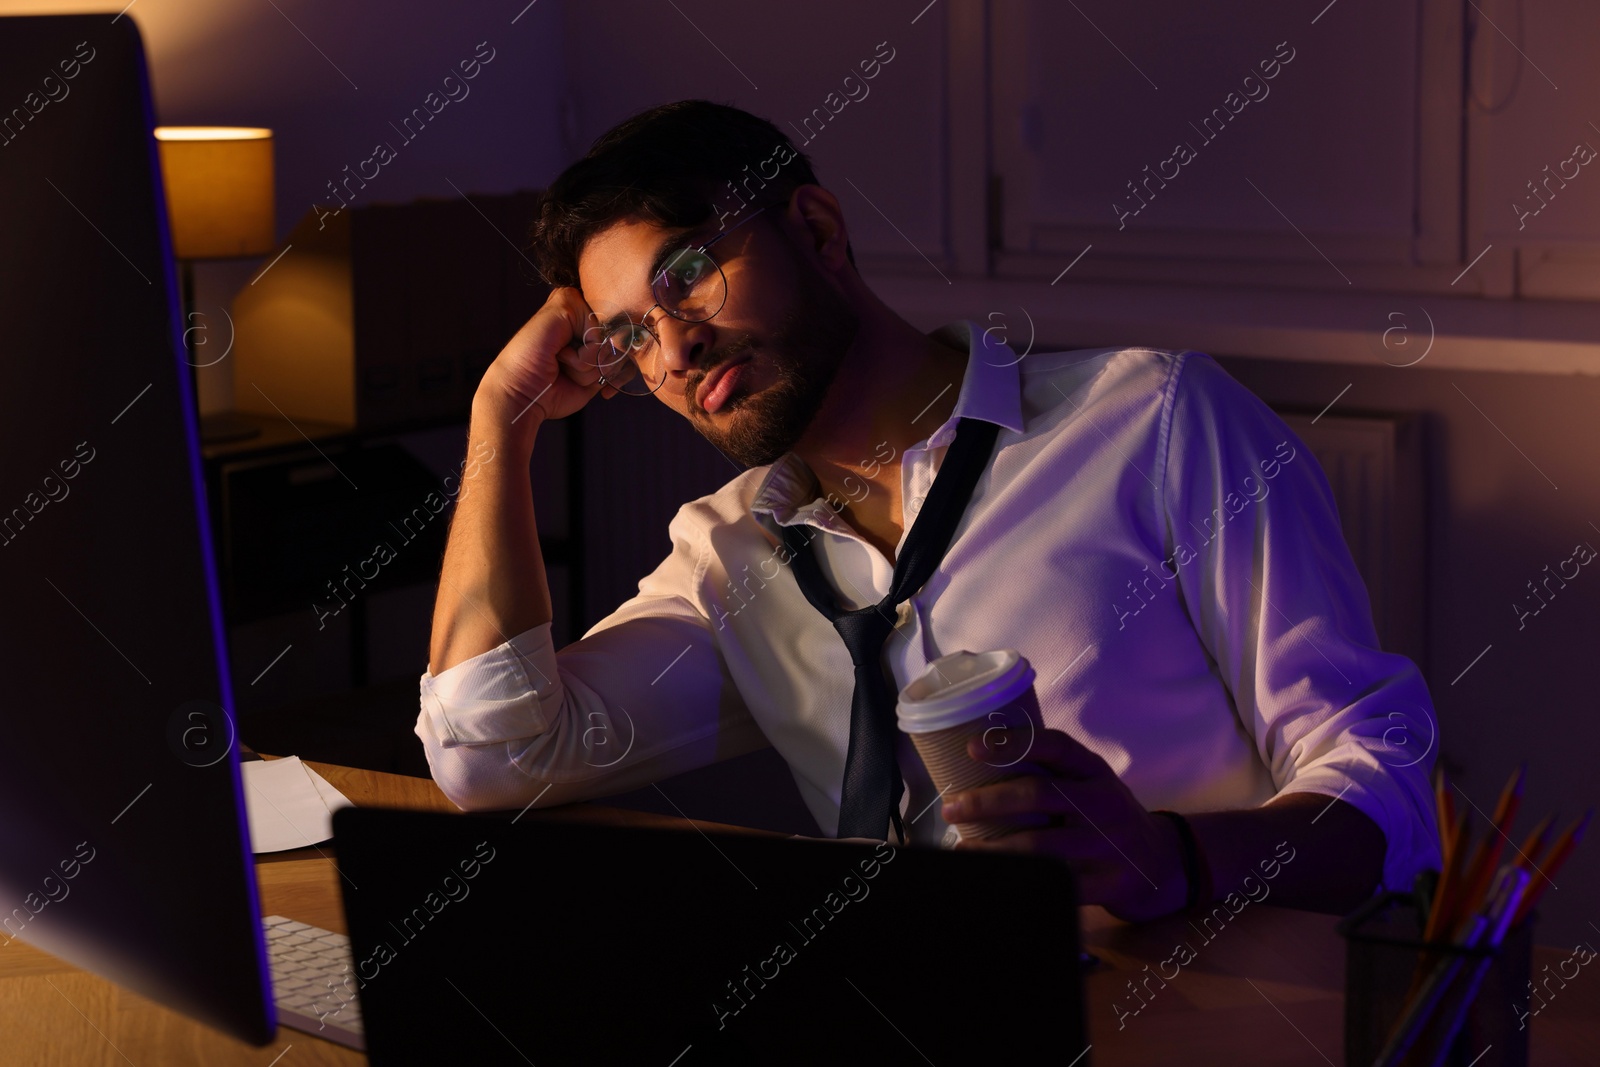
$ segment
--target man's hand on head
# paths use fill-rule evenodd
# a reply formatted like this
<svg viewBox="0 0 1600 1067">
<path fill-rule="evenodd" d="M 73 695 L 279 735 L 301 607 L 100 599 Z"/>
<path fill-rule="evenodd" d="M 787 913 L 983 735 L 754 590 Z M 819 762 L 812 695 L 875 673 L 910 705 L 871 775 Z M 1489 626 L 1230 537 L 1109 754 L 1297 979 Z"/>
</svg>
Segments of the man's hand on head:
<svg viewBox="0 0 1600 1067">
<path fill-rule="evenodd" d="M 535 426 L 545 418 L 560 419 L 579 410 L 598 392 L 609 399 L 617 390 L 610 385 L 599 386 L 600 360 L 584 357 L 585 341 L 596 341 L 599 331 L 591 329 L 595 316 L 575 287 L 556 287 L 543 305 L 513 336 L 486 371 L 474 397 L 474 406 L 488 418 L 507 424 L 500 429 L 513 429 L 518 425 Z"/>
<path fill-rule="evenodd" d="M 1145 809 L 1104 760 L 1060 730 L 1038 730 L 1025 760 L 1014 766 L 1021 776 L 947 795 L 941 814 L 950 823 L 1026 815 L 1049 816 L 1051 824 L 985 840 L 963 839 L 957 848 L 1047 854 L 1068 862 L 1079 880 L 1081 903 L 1101 905 L 1120 919 L 1139 922 L 1181 910 L 1188 892 L 1180 839 L 1172 822 Z M 985 742 L 994 743 L 987 733 L 969 741 L 969 755 L 980 761 L 992 755 Z"/>
</svg>

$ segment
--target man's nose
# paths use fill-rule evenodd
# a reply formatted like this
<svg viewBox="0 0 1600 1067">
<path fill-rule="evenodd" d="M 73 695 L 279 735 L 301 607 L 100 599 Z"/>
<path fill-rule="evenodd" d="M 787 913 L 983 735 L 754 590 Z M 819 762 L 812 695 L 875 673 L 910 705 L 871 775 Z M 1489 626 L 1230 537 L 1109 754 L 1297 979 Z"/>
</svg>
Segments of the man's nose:
<svg viewBox="0 0 1600 1067">
<path fill-rule="evenodd" d="M 673 380 L 672 385 L 680 392 L 684 390 L 688 375 L 697 370 L 705 372 L 704 362 L 713 345 L 715 332 L 709 321 L 699 322 L 687 322 L 664 315 L 657 328 L 657 332 L 667 375 Z"/>
</svg>

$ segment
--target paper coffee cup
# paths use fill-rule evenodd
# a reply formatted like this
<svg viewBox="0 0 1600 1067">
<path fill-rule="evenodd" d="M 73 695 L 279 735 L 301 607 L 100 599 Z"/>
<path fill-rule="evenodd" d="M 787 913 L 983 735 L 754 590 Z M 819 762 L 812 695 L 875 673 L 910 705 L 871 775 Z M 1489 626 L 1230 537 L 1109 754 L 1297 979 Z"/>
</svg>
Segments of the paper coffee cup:
<svg viewBox="0 0 1600 1067">
<path fill-rule="evenodd" d="M 932 660 L 925 672 L 900 690 L 897 711 L 899 728 L 909 735 L 941 795 L 1019 776 L 1016 766 L 1025 760 L 1035 734 L 1044 728 L 1033 684 L 1035 673 L 1026 659 L 1013 649 L 976 653 L 962 650 Z M 1018 816 L 1001 819 L 954 823 L 961 838 L 990 838 L 1049 823 L 1043 816 Z M 976 760 L 967 753 L 968 740 L 977 734 L 985 738 L 986 755 Z M 992 732 L 1005 727 L 1020 728 L 1021 737 Z"/>
</svg>

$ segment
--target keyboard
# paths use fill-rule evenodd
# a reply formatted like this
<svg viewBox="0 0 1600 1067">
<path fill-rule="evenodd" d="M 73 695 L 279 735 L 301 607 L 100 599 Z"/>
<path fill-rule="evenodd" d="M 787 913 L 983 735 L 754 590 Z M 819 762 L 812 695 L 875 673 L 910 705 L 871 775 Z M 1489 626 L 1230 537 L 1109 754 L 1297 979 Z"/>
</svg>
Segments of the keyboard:
<svg viewBox="0 0 1600 1067">
<path fill-rule="evenodd" d="M 348 936 L 275 915 L 263 917 L 273 990 L 279 1023 L 358 1050 L 365 1050 L 364 1033 Z"/>
</svg>

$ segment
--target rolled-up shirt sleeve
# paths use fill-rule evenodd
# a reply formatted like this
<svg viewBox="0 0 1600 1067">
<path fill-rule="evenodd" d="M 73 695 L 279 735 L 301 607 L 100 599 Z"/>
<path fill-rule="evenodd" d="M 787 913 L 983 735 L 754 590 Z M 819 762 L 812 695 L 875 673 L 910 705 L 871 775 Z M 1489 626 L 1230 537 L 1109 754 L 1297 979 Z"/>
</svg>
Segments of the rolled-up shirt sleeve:
<svg viewBox="0 0 1600 1067">
<path fill-rule="evenodd" d="M 536 626 L 483 653 L 420 680 L 420 714 L 414 730 L 423 743 L 434 780 L 447 797 L 466 811 L 543 807 L 629 791 L 673 775 L 763 747 L 769 743 L 748 712 L 718 650 L 711 622 L 693 594 L 707 548 L 694 520 L 694 504 L 686 504 L 669 524 L 673 552 L 639 584 L 639 593 L 596 624 L 581 639 L 555 650 L 549 623 Z"/>
<path fill-rule="evenodd" d="M 1389 889 L 1409 889 L 1417 870 L 1438 866 L 1440 850 L 1428 778 L 1437 752 L 1437 721 L 1425 680 L 1410 658 L 1380 649 L 1365 585 L 1345 542 L 1331 487 L 1313 454 L 1275 413 L 1206 355 L 1187 353 L 1175 392 L 1161 490 L 1185 608 L 1232 697 L 1242 725 L 1281 794 L 1304 792 L 1340 798 L 1373 819 L 1387 837 L 1382 883 Z M 1180 546 L 1187 546 L 1196 554 L 1186 564 Z"/>
</svg>

